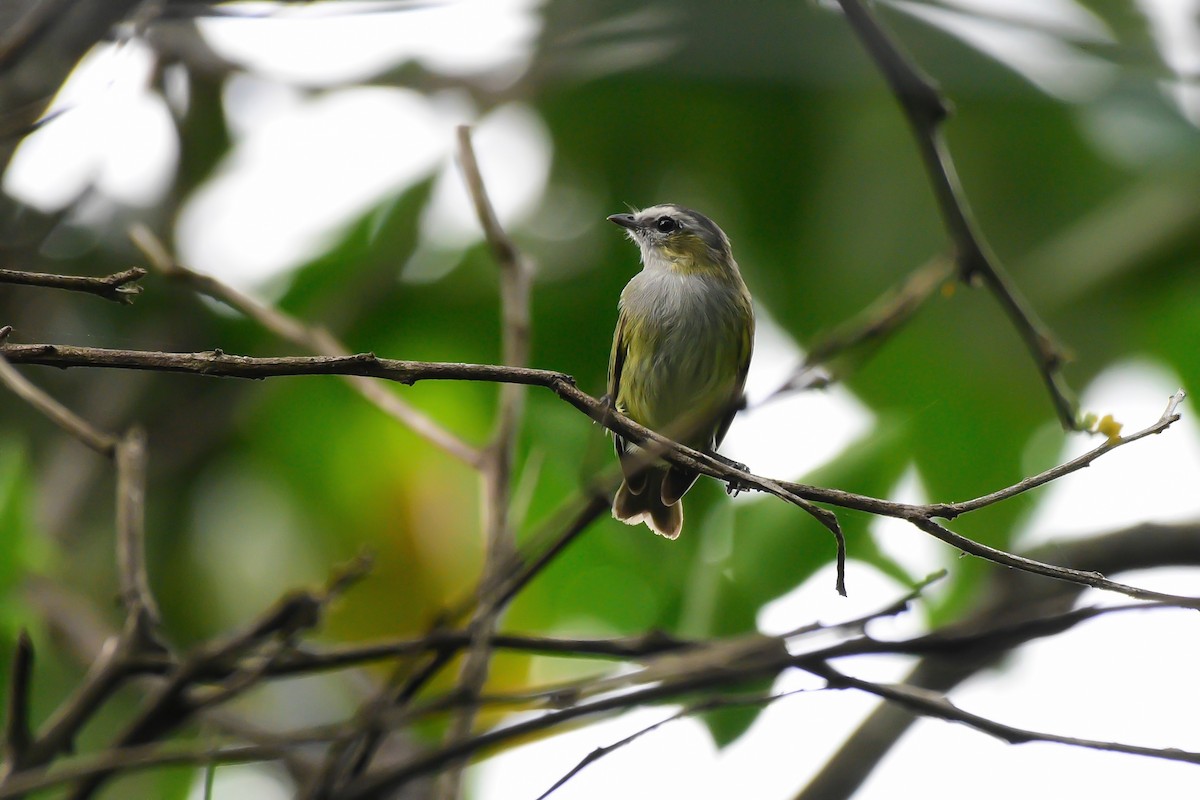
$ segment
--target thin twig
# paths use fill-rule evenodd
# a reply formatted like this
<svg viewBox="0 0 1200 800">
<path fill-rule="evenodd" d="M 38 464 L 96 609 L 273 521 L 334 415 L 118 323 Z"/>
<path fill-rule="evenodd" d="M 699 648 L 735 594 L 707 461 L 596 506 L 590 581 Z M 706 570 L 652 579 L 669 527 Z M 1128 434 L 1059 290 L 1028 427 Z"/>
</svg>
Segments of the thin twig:
<svg viewBox="0 0 1200 800">
<path fill-rule="evenodd" d="M 146 269 L 135 267 L 103 277 L 77 276 L 30 272 L 6 269 L 0 269 L 0 283 L 4 283 L 89 293 L 117 303 L 131 304 L 137 295 L 142 292 L 142 287 L 136 283 L 147 274 Z"/>
<path fill-rule="evenodd" d="M 1154 748 L 1114 742 L 1065 736 L 1014 727 L 958 708 L 945 696 L 915 687 L 898 684 L 877 684 L 841 673 L 827 664 L 807 670 L 826 679 L 832 688 L 852 688 L 901 705 L 924 716 L 960 723 L 996 737 L 1010 744 L 1021 744 L 1035 741 L 1062 744 L 1087 749 L 1136 755 L 1200 765 L 1200 753 L 1174 748 Z"/>
<path fill-rule="evenodd" d="M 271 677 L 310 675 L 432 653 L 456 653 L 468 647 L 472 639 L 466 630 L 433 631 L 425 636 L 313 649 L 300 647 L 293 648 L 276 659 L 264 673 Z M 568 658 L 636 660 L 665 652 L 697 646 L 702 643 L 677 638 L 656 630 L 635 636 L 600 639 L 556 638 L 498 632 L 490 637 L 489 646 L 495 649 Z M 131 661 L 130 669 L 139 674 L 164 675 L 174 668 L 174 660 L 167 656 L 148 654 Z M 223 681 L 242 668 L 237 661 L 224 664 L 212 663 L 210 672 L 201 676 L 204 681 Z"/>
<path fill-rule="evenodd" d="M 950 113 L 950 107 L 933 80 L 922 71 L 862 0 L 838 0 L 851 27 L 886 80 L 907 118 L 916 138 L 946 229 L 955 246 L 960 278 L 967 285 L 981 279 L 1007 314 L 1033 357 L 1064 430 L 1077 430 L 1080 426 L 1076 402 L 1061 373 L 1065 355 L 1052 334 L 1021 295 L 991 250 L 975 222 L 940 128 Z"/>
<path fill-rule="evenodd" d="M 592 751 L 567 773 L 535 800 L 544 800 L 589 766 L 604 757 L 667 724 L 698 714 L 720 709 L 753 706 L 767 706 L 778 700 L 810 691 L 806 689 L 799 689 L 774 694 L 725 697 L 714 697 L 698 703 L 691 704 L 678 712 L 641 729 L 609 745 L 598 747 Z"/>
<path fill-rule="evenodd" d="M 1167 406 L 1156 422 L 1144 429 L 1128 435 L 1109 438 L 1102 444 L 1084 454 L 1004 489 L 960 503 L 934 504 L 927 506 L 927 515 L 949 520 L 1039 487 L 1070 473 L 1077 471 L 1088 466 L 1098 458 L 1116 448 L 1164 431 L 1180 418 L 1178 408 L 1187 395 L 1179 390 L 1168 399 Z"/>
<path fill-rule="evenodd" d="M 176 262 L 159 239 L 145 225 L 134 225 L 128 235 L 147 257 L 151 266 L 167 276 L 185 283 L 198 293 L 229 306 L 282 338 L 308 350 L 326 356 L 348 356 L 351 351 L 325 329 L 308 325 L 276 308 L 268 306 L 209 276 L 198 273 Z M 376 383 L 348 375 L 346 382 L 369 402 L 448 454 L 474 468 L 479 468 L 482 456 L 479 451 L 446 429 L 426 414 Z"/>
<path fill-rule="evenodd" d="M 835 590 L 842 596 L 848 596 L 845 582 L 846 560 L 846 541 L 838 519 L 834 513 L 814 505 L 804 498 L 786 489 L 778 482 L 759 478 L 760 485 L 753 488 L 768 492 L 797 506 L 808 513 L 829 530 L 834 538 L 836 547 L 835 558 Z"/>
<path fill-rule="evenodd" d="M 614 411 L 610 406 L 578 389 L 570 375 L 552 371 L 490 365 L 381 359 L 371 353 L 345 357 L 259 357 L 231 356 L 218 351 L 206 353 L 174 353 L 102 349 L 40 344 L 30 345 L 1 344 L 0 353 L 14 363 L 42 364 L 63 367 L 94 367 L 144 369 L 249 378 L 261 378 L 286 375 L 341 374 L 365 375 L 411 384 L 421 380 L 462 380 L 518 383 L 546 388 L 597 422 L 635 443 L 653 445 L 670 462 L 745 489 L 763 491 L 795 504 L 796 498 L 902 519 L 966 552 L 992 562 L 1135 597 L 1173 602 L 1183 607 L 1200 608 L 1200 598 L 1155 593 L 1107 580 L 1103 576 L 1021 558 L 962 537 L 933 522 L 932 518 L 952 511 L 951 504 L 916 505 L 891 502 L 843 491 L 766 479 L 671 441 Z M 1109 440 L 1089 454 L 1092 459 L 1151 434 L 1163 431 L 1179 418 L 1175 408 L 1184 396 L 1179 392 L 1170 399 L 1168 414 L 1142 432 Z M 989 496 L 1006 497 L 1040 484 L 1036 478 Z M 1055 478 L 1081 468 L 1091 461 L 1084 455 L 1056 473 Z M 988 505 L 973 501 L 969 511 Z"/>
<path fill-rule="evenodd" d="M 950 503 L 909 504 L 892 502 L 844 491 L 785 481 L 778 482 L 782 488 L 808 500 L 878 515 L 903 519 L 918 518 L 940 518 L 950 520 L 1044 485 L 1088 466 L 1098 458 L 1120 447 L 1164 431 L 1179 419 L 1178 406 L 1186 396 L 1181 390 L 1169 397 L 1166 409 L 1159 419 L 1146 428 L 1129 435 L 1110 438 L 1100 445 L 1076 458 L 1005 488 L 965 501 Z"/>
</svg>

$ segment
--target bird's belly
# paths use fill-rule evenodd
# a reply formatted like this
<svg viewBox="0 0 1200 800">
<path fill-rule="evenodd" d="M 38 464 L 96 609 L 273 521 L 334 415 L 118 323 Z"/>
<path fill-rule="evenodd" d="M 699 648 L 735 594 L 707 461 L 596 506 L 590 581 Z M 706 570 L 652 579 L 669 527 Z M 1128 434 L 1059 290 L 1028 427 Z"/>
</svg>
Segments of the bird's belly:
<svg viewBox="0 0 1200 800">
<path fill-rule="evenodd" d="M 709 296 L 702 299 L 675 285 L 668 303 L 660 303 L 654 314 L 641 317 L 645 326 L 644 340 L 652 344 L 646 353 L 638 353 L 638 363 L 626 363 L 622 378 L 620 403 L 634 419 L 655 430 L 675 437 L 695 447 L 707 447 L 718 422 L 736 399 L 738 371 L 737 328 L 730 329 L 732 311 Z"/>
</svg>

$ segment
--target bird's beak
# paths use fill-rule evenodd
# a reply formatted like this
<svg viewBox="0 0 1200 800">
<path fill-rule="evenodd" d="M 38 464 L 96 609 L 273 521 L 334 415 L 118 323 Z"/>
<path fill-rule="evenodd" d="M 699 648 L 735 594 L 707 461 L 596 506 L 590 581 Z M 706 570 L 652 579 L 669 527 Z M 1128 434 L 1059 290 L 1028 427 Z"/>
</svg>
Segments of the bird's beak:
<svg viewBox="0 0 1200 800">
<path fill-rule="evenodd" d="M 636 229 L 637 227 L 633 214 L 615 214 L 607 217 L 608 221 L 630 230 Z"/>
</svg>

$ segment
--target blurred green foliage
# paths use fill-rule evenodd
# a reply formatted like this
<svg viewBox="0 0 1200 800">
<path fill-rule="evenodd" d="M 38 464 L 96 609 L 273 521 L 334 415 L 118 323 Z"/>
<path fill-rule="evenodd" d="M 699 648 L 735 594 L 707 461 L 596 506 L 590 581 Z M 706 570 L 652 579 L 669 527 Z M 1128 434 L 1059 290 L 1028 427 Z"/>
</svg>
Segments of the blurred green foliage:
<svg viewBox="0 0 1200 800">
<path fill-rule="evenodd" d="M 569 372 L 591 394 L 602 394 L 618 293 L 637 267 L 633 250 L 602 218 L 630 203 L 678 202 L 705 210 L 728 232 L 753 295 L 801 346 L 865 306 L 948 246 L 905 120 L 836 13 L 805 3 L 653 3 L 644 24 L 599 34 L 633 3 L 551 1 L 531 68 L 501 99 L 467 84 L 481 105 L 513 100 L 529 104 L 549 127 L 554 149 L 550 191 L 565 186 L 582 193 L 599 212 L 576 237 L 560 242 L 518 225 L 512 232 L 543 272 L 533 296 L 533 366 Z M 290 586 L 320 582 L 332 565 L 367 547 L 379 556 L 374 574 L 340 603 L 322 634 L 334 641 L 422 633 L 445 607 L 469 593 L 482 563 L 480 483 L 475 473 L 387 418 L 334 378 L 283 378 L 259 384 L 182 376 L 29 370 L 26 374 L 88 418 L 112 431 L 140 421 L 150 434 L 149 532 L 151 573 L 173 639 L 190 643 L 246 619 Z M 1132 2 L 1091 3 L 1117 42 L 1084 47 L 1120 70 L 1112 89 L 1073 104 L 1050 98 L 1002 65 L 942 31 L 891 12 L 886 15 L 915 57 L 942 83 L 957 108 L 946 135 L 980 225 L 1033 304 L 1077 356 L 1066 374 L 1077 390 L 1115 361 L 1136 353 L 1162 361 L 1191 389 L 1200 370 L 1198 134 L 1159 90 L 1163 69 Z M 1023 478 L 1029 443 L 1055 417 L 1033 365 L 1006 319 L 986 293 L 963 287 L 935 298 L 845 384 L 875 415 L 875 429 L 807 480 L 885 497 L 914 464 L 933 500 L 960 500 Z M 657 628 L 695 637 L 749 632 L 762 605 L 798 585 L 834 557 L 828 533 L 801 511 L 765 497 L 732 506 L 716 484 L 702 482 L 688 498 L 688 528 L 677 543 L 601 519 L 518 598 L 504 621 L 505 629 L 574 635 L 629 634 Z M 304 320 L 328 327 L 353 348 L 413 360 L 494 362 L 500 357 L 496 270 L 482 245 L 465 251 L 457 268 L 435 283 L 401 283 L 399 270 L 419 243 L 417 220 L 430 188 L 422 182 L 347 227 L 340 241 L 293 272 L 279 305 Z M 78 590 L 115 624 L 111 470 L 9 396 L 0 433 L 0 518 L 6 543 L 0 563 L 4 631 L 32 627 L 44 664 L 73 663 L 47 636 L 18 579 L 35 570 Z M 152 275 L 132 308 L 26 289 L 4 289 L 0 304 L 22 340 L 168 350 L 223 350 L 254 355 L 297 352 L 244 319 L 216 310 L 180 286 Z M 522 541 L 546 524 L 610 458 L 601 431 L 546 391 L 529 392 L 515 475 L 528 501 L 518 520 Z M 212 78 L 197 78 L 194 110 L 181 122 L 181 183 L 157 224 L 167 233 L 179 202 L 213 170 L 228 143 Z M 482 383 L 424 383 L 394 390 L 470 442 L 482 443 L 491 430 L 497 388 Z M 101 275 L 138 259 L 121 240 L 117 214 L 112 230 L 93 233 L 67 222 L 44 232 L 84 238 L 47 269 Z M 1173 144 L 1134 163 L 1117 158 L 1097 132 L 1131 103 L 1151 115 Z M 955 530 L 1003 548 L 1034 501 L 1023 497 L 961 520 Z M 902 579 L 905 572 L 876 547 L 866 515 L 842 513 L 851 555 Z M 966 606 L 988 565 L 957 560 L 936 619 L 952 618 Z M 564 670 L 505 655 L 493 672 L 494 689 L 526 685 L 533 669 Z M 43 712 L 82 670 L 61 665 L 38 679 Z M 733 739 L 754 716 L 739 709 L 709 718 L 721 742 Z M 650 61 L 621 64 L 622 46 L 643 38 L 668 44 Z M 331 700 L 311 703 L 314 717 L 349 702 L 331 689 Z"/>
</svg>

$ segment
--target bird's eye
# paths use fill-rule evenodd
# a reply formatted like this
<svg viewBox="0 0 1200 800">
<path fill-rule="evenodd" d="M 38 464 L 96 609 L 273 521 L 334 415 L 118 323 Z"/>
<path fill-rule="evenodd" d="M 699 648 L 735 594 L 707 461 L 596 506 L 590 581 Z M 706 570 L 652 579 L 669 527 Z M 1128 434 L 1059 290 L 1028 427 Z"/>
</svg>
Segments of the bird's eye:
<svg viewBox="0 0 1200 800">
<path fill-rule="evenodd" d="M 655 225 L 658 231 L 665 234 L 672 233 L 678 229 L 678 224 L 672 217 L 664 216 L 658 219 Z"/>
</svg>

